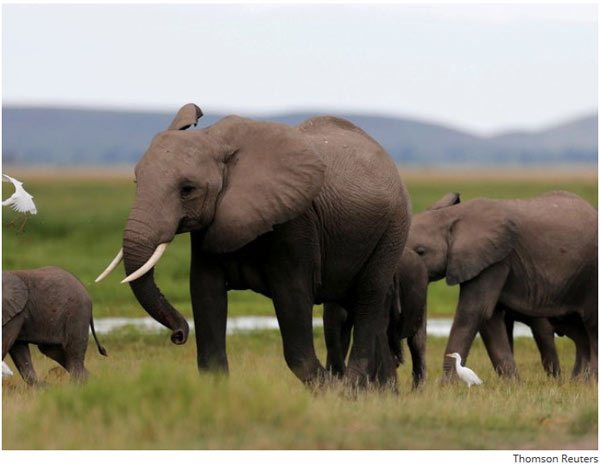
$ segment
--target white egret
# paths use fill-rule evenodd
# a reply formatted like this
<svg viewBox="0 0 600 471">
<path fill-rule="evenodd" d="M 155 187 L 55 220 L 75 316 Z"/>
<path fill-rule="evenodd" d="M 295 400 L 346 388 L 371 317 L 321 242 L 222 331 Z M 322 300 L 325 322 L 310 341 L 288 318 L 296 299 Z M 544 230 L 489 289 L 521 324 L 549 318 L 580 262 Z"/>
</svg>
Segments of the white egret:
<svg viewBox="0 0 600 471">
<path fill-rule="evenodd" d="M 3 173 L 2 177 L 2 181 L 8 182 L 12 183 L 15 188 L 15 192 L 7 199 L 1 202 L 3 206 L 9 206 L 14 210 L 20 213 L 25 213 L 24 219 L 19 229 L 21 232 L 29 217 L 27 213 L 33 214 L 33 215 L 37 214 L 37 209 L 33 201 L 33 196 L 24 190 L 22 182 Z M 13 225 L 18 218 L 16 218 L 8 224 Z"/>
<path fill-rule="evenodd" d="M 13 373 L 6 363 L 3 360 L 2 365 L 2 377 L 10 376 L 14 374 Z"/>
<path fill-rule="evenodd" d="M 37 210 L 33 200 L 33 196 L 24 190 L 23 183 L 3 173 L 2 177 L 2 181 L 9 182 L 13 184 L 15 188 L 15 192 L 6 200 L 2 202 L 2 206 L 9 206 L 14 210 L 18 212 L 25 213 L 37 214 Z"/>
<path fill-rule="evenodd" d="M 461 366 L 461 357 L 459 353 L 453 353 L 445 355 L 456 359 L 456 371 L 459 378 L 466 382 L 469 388 L 470 388 L 472 384 L 482 384 L 482 380 L 478 377 L 476 373 L 470 369 L 466 367 Z"/>
</svg>

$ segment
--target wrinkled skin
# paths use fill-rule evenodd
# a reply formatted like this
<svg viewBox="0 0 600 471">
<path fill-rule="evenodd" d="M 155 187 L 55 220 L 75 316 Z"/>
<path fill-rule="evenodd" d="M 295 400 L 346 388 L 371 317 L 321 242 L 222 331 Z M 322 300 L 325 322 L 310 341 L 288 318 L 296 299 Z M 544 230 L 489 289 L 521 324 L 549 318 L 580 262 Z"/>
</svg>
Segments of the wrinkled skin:
<svg viewBox="0 0 600 471">
<path fill-rule="evenodd" d="M 387 341 L 394 356 L 396 367 L 403 363 L 402 340 L 406 339 L 411 353 L 412 363 L 413 389 L 423 384 L 426 378 L 426 319 L 427 289 L 428 281 L 426 268 L 417 254 L 413 251 L 404 249 L 387 303 L 388 319 Z M 325 303 L 323 317 L 325 339 L 327 350 L 327 360 L 326 367 L 335 377 L 343 377 L 345 370 L 345 361 L 350 342 L 352 326 L 352 319 L 343 307 L 335 303 Z"/>
<path fill-rule="evenodd" d="M 168 130 L 157 134 L 136 168 L 136 196 L 123 236 L 123 259 L 128 276 L 144 264 L 160 244 L 170 242 L 177 233 L 190 232 L 191 246 L 190 288 L 196 335 L 198 369 L 228 372 L 226 349 L 227 290 L 249 289 L 272 298 L 279 323 L 286 363 L 298 378 L 308 384 L 320 383 L 326 375 L 315 354 L 312 333 L 312 305 L 328 301 L 341 302 L 355 317 L 355 338 L 345 378 L 353 385 L 362 386 L 377 379 L 383 383 L 395 383 L 395 367 L 375 374 L 375 339 L 386 331 L 384 304 L 410 226 L 409 197 L 390 157 L 372 138 L 348 121 L 332 117 L 312 118 L 294 127 L 230 116 L 205 129 L 185 131 L 203 115 L 198 107 L 190 103 L 181 108 Z M 189 329 L 184 317 L 168 302 L 155 285 L 152 270 L 129 284 L 139 302 L 152 317 L 172 330 L 172 341 L 178 345 L 186 341 Z M 394 364 L 388 346 L 379 352 L 388 364 Z"/>
<path fill-rule="evenodd" d="M 2 272 L 2 360 L 9 353 L 23 379 L 30 385 L 35 385 L 39 382 L 31 360 L 29 344 L 36 344 L 43 354 L 56 361 L 69 372 L 73 380 L 84 380 L 88 375 L 84 362 L 90 326 L 100 354 L 106 355 L 106 351 L 99 342 L 94 331 L 91 299 L 85 287 L 71 274 L 57 267 L 44 267 L 38 269 Z"/>
<path fill-rule="evenodd" d="M 589 363 L 589 343 L 586 331 L 579 315 L 573 314 L 552 318 L 525 316 L 521 314 L 500 306 L 500 310 L 496 315 L 504 316 L 504 320 L 510 345 L 511 353 L 514 352 L 513 345 L 513 326 L 515 321 L 521 322 L 530 327 L 541 357 L 542 365 L 548 376 L 557 377 L 561 375 L 560 363 L 554 340 L 555 334 L 559 336 L 566 336 L 575 342 L 576 350 L 576 358 L 571 377 L 576 377 L 583 373 L 583 367 Z M 504 363 L 514 363 L 514 359 L 504 360 Z M 497 372 L 503 373 L 502 369 Z"/>
<path fill-rule="evenodd" d="M 427 210 L 413 218 L 407 245 L 421 256 L 428 270 L 430 280 L 445 278 L 449 285 L 460 284 L 459 302 L 445 353 L 457 352 L 466 359 L 475 334 L 479 330 L 497 372 L 511 375 L 517 373 L 503 317 L 499 314 L 503 308 L 530 318 L 549 318 L 551 322 L 561 320 L 581 335 L 582 323 L 587 341 L 578 345 L 582 350 L 580 370 L 590 377 L 597 377 L 597 211 L 582 199 L 571 193 L 556 191 L 528 199 L 498 200 L 479 198 L 461 203 L 456 193 L 447 195 Z M 452 369 L 452 360 L 444 358 L 444 377 L 449 379 Z M 571 315 L 579 316 L 581 324 L 568 323 Z"/>
</svg>

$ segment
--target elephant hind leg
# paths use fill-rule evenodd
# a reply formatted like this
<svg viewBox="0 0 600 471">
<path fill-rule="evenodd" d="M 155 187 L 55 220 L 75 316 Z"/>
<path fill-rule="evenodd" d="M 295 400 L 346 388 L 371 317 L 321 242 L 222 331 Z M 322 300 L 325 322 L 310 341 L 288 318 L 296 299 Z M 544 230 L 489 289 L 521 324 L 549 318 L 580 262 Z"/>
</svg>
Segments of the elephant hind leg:
<svg viewBox="0 0 600 471">
<path fill-rule="evenodd" d="M 590 367 L 590 360 L 591 348 L 588 335 L 584 328 L 567 326 L 565 330 L 565 335 L 571 339 L 575 344 L 576 350 L 575 361 L 572 373 L 572 378 L 576 378 L 585 373 Z"/>
<path fill-rule="evenodd" d="M 337 303 L 325 303 L 324 306 L 323 316 L 324 332 L 327 351 L 326 369 L 333 375 L 339 378 L 343 377 L 345 370 L 345 359 L 347 354 L 351 332 L 352 322 L 346 310 Z"/>
<path fill-rule="evenodd" d="M 46 345 L 39 345 L 39 348 L 42 353 L 60 364 L 63 368 L 69 372 L 73 380 L 82 381 L 86 379 L 90 374 L 84 366 L 83 360 L 83 356 L 78 353 L 72 354 L 60 345 Z"/>
<path fill-rule="evenodd" d="M 64 350 L 65 362 L 65 367 L 70 374 L 73 381 L 82 382 L 88 378 L 89 374 L 88 370 L 84 367 L 85 350 L 77 349 L 73 350 L 68 347 Z"/>
<path fill-rule="evenodd" d="M 389 260 L 399 260 L 399 247 L 392 231 L 384 235 L 373 252 L 370 259 L 360 272 L 348 304 L 348 309 L 353 322 L 353 340 L 345 376 L 346 381 L 354 387 L 365 388 L 369 382 L 377 382 L 379 387 L 389 388 L 393 390 L 397 390 L 396 364 L 390 346 L 388 331 L 392 298 L 388 295 L 396 268 Z"/>
<path fill-rule="evenodd" d="M 597 318 L 595 322 L 591 321 L 585 323 L 586 330 L 588 335 L 589 343 L 589 362 L 587 362 L 587 367 L 585 373 L 587 377 L 597 379 L 598 375 L 598 329 Z"/>
<path fill-rule="evenodd" d="M 559 377 L 561 374 L 560 364 L 558 354 L 556 350 L 554 338 L 554 329 L 550 323 L 546 318 L 531 319 L 530 327 L 535 341 L 539 350 L 543 367 L 548 376 Z"/>
<path fill-rule="evenodd" d="M 588 339 L 588 343 L 589 361 L 586 366 L 585 371 L 586 378 L 597 380 L 598 376 L 598 307 L 597 288 L 594 286 L 595 294 L 587 299 L 582 317 L 583 322 Z"/>
<path fill-rule="evenodd" d="M 38 346 L 39 350 L 45 355 L 60 364 L 66 371 L 66 364 L 64 352 L 63 348 L 61 346 L 57 345 L 42 344 Z"/>
<path fill-rule="evenodd" d="M 510 340 L 512 336 L 512 329 L 510 333 L 507 330 L 503 310 L 497 306 L 491 318 L 481 322 L 479 331 L 485 347 L 494 368 L 498 375 L 503 377 L 516 378 L 518 375 Z M 512 322 L 509 326 L 512 328 Z"/>
<path fill-rule="evenodd" d="M 23 342 L 15 342 L 10 351 L 11 357 L 17 369 L 24 380 L 30 386 L 39 384 L 39 382 L 35 371 L 33 365 L 28 344 Z"/>
</svg>

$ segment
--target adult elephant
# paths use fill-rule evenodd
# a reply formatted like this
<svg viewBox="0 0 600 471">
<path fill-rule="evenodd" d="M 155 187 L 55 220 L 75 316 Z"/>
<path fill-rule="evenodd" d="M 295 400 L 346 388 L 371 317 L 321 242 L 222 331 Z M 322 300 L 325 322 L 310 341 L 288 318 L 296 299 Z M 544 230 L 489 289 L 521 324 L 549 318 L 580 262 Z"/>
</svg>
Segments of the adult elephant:
<svg viewBox="0 0 600 471">
<path fill-rule="evenodd" d="M 588 340 L 585 370 L 597 378 L 597 211 L 585 201 L 572 193 L 557 191 L 526 199 L 498 200 L 479 198 L 461 203 L 457 193 L 448 194 L 430 208 L 414 217 L 407 246 L 422 256 L 432 280 L 445 277 L 449 285 L 460 285 L 459 301 L 445 353 L 457 352 L 466 359 L 475 335 L 479 329 L 496 369 L 514 370 L 514 363 L 497 364 L 512 357 L 503 319 L 495 313 L 504 308 L 527 316 L 557 318 L 576 313 L 582 320 Z M 444 373 L 446 380 L 452 372 L 452 362 L 444 356 Z"/>
<path fill-rule="evenodd" d="M 197 342 L 197 361 L 200 369 L 227 371 L 226 340 L 227 290 L 249 289 L 272 298 L 281 331 L 285 361 L 296 376 L 305 383 L 319 382 L 326 374 L 315 354 L 312 332 L 312 308 L 315 303 L 337 301 L 354 313 L 355 336 L 345 379 L 361 386 L 375 379 L 375 340 L 385 329 L 384 301 L 410 226 L 409 196 L 389 155 L 374 139 L 348 121 L 333 117 L 313 117 L 294 127 L 230 116 L 205 129 L 185 131 L 203 115 L 195 104 L 183 105 L 168 129 L 156 135 L 147 151 L 135 167 L 136 197 L 124 232 L 122 251 L 127 279 L 138 301 L 153 318 L 173 331 L 171 340 L 178 345 L 186 341 L 189 328 L 183 316 L 171 306 L 155 285 L 152 267 L 177 233 L 191 233 L 191 258 L 190 287 Z M 388 345 L 381 345 L 377 354 L 385 359 L 385 382 L 395 382 L 395 369 Z M 120 258 L 119 254 L 108 268 L 113 268 Z"/>
</svg>

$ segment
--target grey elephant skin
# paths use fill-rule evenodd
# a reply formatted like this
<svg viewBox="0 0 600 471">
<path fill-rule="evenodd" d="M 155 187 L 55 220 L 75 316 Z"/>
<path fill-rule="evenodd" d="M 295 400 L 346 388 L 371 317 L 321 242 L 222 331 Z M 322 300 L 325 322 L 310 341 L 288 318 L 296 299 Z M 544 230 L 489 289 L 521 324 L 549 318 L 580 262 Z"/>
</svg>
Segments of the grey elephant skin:
<svg viewBox="0 0 600 471">
<path fill-rule="evenodd" d="M 413 388 L 418 388 L 426 381 L 426 319 L 428 277 L 427 269 L 418 255 L 412 250 L 404 249 L 386 305 L 388 316 L 387 339 L 382 339 L 389 342 L 390 348 L 396 360 L 396 367 L 403 363 L 403 356 L 402 341 L 406 339 L 411 355 L 412 367 Z M 335 377 L 343 377 L 345 370 L 345 361 L 350 343 L 353 319 L 343 307 L 335 303 L 325 303 L 323 315 L 324 332 L 327 351 L 327 360 L 326 367 Z"/>
<path fill-rule="evenodd" d="M 414 216 L 407 245 L 421 256 L 432 280 L 446 278 L 449 285 L 460 285 L 459 300 L 445 353 L 457 352 L 465 359 L 478 329 L 496 370 L 510 374 L 516 370 L 502 313 L 505 309 L 532 319 L 547 317 L 550 322 L 561 322 L 583 335 L 587 342 L 581 344 L 580 368 L 593 377 L 597 377 L 597 210 L 573 193 L 556 191 L 526 199 L 498 200 L 482 198 L 461 202 L 457 194 L 448 194 L 428 210 Z M 450 376 L 452 369 L 451 361 L 444 359 L 445 379 Z M 573 315 L 580 323 L 569 323 Z"/>
<path fill-rule="evenodd" d="M 385 360 L 379 379 L 395 383 L 395 367 L 387 344 L 375 348 L 375 338 L 385 330 L 384 302 L 407 236 L 410 223 L 409 196 L 388 153 L 366 133 L 348 121 L 333 117 L 313 117 L 294 127 L 231 116 L 201 130 L 184 130 L 194 125 L 203 114 L 194 103 L 182 107 L 167 130 L 156 135 L 147 151 L 135 167 L 136 195 L 124 232 L 122 250 L 126 273 L 135 279 L 138 269 L 152 259 L 157 248 L 170 241 L 179 233 L 190 233 L 191 245 L 190 289 L 195 326 L 198 370 L 228 372 L 226 345 L 227 290 L 249 289 L 272 298 L 280 327 L 286 364 L 301 381 L 313 384 L 327 375 L 315 354 L 312 331 L 312 309 L 314 304 L 334 300 L 354 313 L 355 339 L 345 377 L 353 384 L 361 386 L 375 378 L 375 355 Z M 189 329 L 184 317 L 161 294 L 154 281 L 153 268 L 129 284 L 140 304 L 154 319 L 172 330 L 171 340 L 178 345 L 186 341 Z"/>
<path fill-rule="evenodd" d="M 576 354 L 572 377 L 577 377 L 584 372 L 584 363 L 589 362 L 589 341 L 587 333 L 579 315 L 573 314 L 552 318 L 526 316 L 500 306 L 493 316 L 503 316 L 509 340 L 511 352 L 514 352 L 513 343 L 513 328 L 515 320 L 530 327 L 535 342 L 540 353 L 542 365 L 548 376 L 561 377 L 561 367 L 555 343 L 555 335 L 568 337 L 575 342 Z M 502 375 L 516 375 L 516 370 L 504 370 L 501 365 L 496 370 Z M 514 365 L 514 361 L 510 361 L 509 365 Z M 494 322 L 490 324 L 493 328 Z"/>
<path fill-rule="evenodd" d="M 106 351 L 97 339 L 93 324 L 91 299 L 86 289 L 76 277 L 61 268 L 50 266 L 36 269 L 15 271 L 2 271 L 2 360 L 9 353 L 23 379 L 31 386 L 39 382 L 32 363 L 28 344 L 36 344 L 41 352 L 56 361 L 68 371 L 74 380 L 85 380 L 88 375 L 84 362 L 90 326 L 100 354 L 106 355 Z"/>
</svg>

